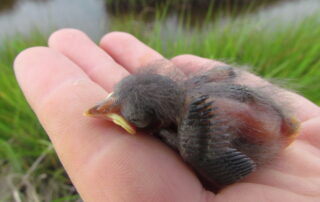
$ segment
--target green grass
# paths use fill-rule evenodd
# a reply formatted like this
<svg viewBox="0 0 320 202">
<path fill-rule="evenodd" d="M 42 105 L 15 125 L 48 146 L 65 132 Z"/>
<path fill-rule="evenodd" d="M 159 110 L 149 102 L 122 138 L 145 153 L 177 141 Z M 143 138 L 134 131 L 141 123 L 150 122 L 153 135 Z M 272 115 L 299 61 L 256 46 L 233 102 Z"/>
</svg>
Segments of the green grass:
<svg viewBox="0 0 320 202">
<path fill-rule="evenodd" d="M 73 187 L 64 172 L 48 139 L 22 94 L 15 79 L 12 67 L 15 56 L 21 51 L 29 47 L 37 45 L 45 45 L 45 38 L 36 32 L 31 38 L 26 39 L 17 35 L 14 39 L 8 40 L 1 46 L 0 53 L 0 150 L 0 201 L 54 201 L 62 197 L 74 198 L 76 195 Z"/>
<path fill-rule="evenodd" d="M 190 26 L 191 15 L 182 15 L 185 22 L 176 27 L 171 27 L 166 21 L 166 12 L 156 12 L 154 23 L 146 23 L 138 22 L 135 16 L 128 15 L 122 18 L 112 19 L 112 29 L 126 31 L 134 34 L 140 39 L 167 57 L 188 53 L 219 60 L 234 64 L 253 66 L 254 71 L 268 78 L 289 79 L 289 86 L 296 86 L 299 92 L 316 103 L 320 105 L 320 83 L 317 81 L 320 75 L 320 37 L 319 15 L 311 16 L 298 23 L 271 27 L 266 23 L 257 19 L 248 18 L 244 16 L 236 20 L 227 20 L 223 24 L 218 22 L 210 23 L 210 17 L 204 19 L 204 24 L 200 26 Z M 47 201 L 77 201 L 79 198 L 63 170 L 53 150 L 50 142 L 24 98 L 16 82 L 12 68 L 14 58 L 21 51 L 26 48 L 37 45 L 45 45 L 45 37 L 35 33 L 32 37 L 27 39 L 20 36 L 14 37 L 3 44 L 0 49 L 0 162 L 1 169 L 0 176 L 0 201 Z"/>
<path fill-rule="evenodd" d="M 105 0 L 107 5 L 108 6 L 112 6 L 116 8 L 121 8 L 125 7 L 127 9 L 140 8 L 148 6 L 154 7 L 160 5 L 166 4 L 172 6 L 190 5 L 193 4 L 202 5 L 206 5 L 210 4 L 210 1 L 208 0 Z"/>
<path fill-rule="evenodd" d="M 244 16 L 242 18 L 234 20 L 227 20 L 223 23 L 216 22 L 214 23 L 207 22 L 203 25 L 198 27 L 189 27 L 185 25 L 190 16 L 185 16 L 179 27 L 171 27 L 167 24 L 161 23 L 166 19 L 158 13 L 159 16 L 154 25 L 147 28 L 143 24 L 139 23 L 130 16 L 125 19 L 119 19 L 122 23 L 114 21 L 113 30 L 119 30 L 129 32 L 134 34 L 140 39 L 164 55 L 169 58 L 181 54 L 193 54 L 213 59 L 224 61 L 231 64 L 243 65 L 252 67 L 254 72 L 266 78 L 273 78 L 287 81 L 287 87 L 292 88 L 316 103 L 320 105 L 320 83 L 317 81 L 320 75 L 320 29 L 319 14 L 316 14 L 296 23 L 273 25 L 262 19 L 254 19 Z"/>
<path fill-rule="evenodd" d="M 136 8 L 151 7 L 155 8 L 156 6 L 163 5 L 168 5 L 171 7 L 181 8 L 190 7 L 194 6 L 199 7 L 199 6 L 206 7 L 211 4 L 218 6 L 238 7 L 243 5 L 246 6 L 250 3 L 250 4 L 253 3 L 249 0 L 196 0 L 105 0 L 107 6 L 110 6 L 114 8 L 119 8 L 119 9 L 123 8 L 130 9 Z M 269 2 L 278 1 L 276 0 L 263 0 L 257 3 L 258 4 L 265 4 L 262 1 Z"/>
</svg>

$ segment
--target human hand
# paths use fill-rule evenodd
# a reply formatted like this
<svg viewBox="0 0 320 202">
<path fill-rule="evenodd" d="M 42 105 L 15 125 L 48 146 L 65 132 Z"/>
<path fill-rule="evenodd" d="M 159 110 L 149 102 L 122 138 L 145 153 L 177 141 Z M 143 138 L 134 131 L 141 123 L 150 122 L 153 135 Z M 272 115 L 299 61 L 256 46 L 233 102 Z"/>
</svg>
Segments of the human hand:
<svg viewBox="0 0 320 202">
<path fill-rule="evenodd" d="M 56 32 L 49 38 L 49 48 L 43 47 L 35 47 L 24 51 L 17 57 L 14 65 L 18 81 L 28 101 L 48 134 L 63 165 L 84 201 L 184 201 L 200 201 L 320 201 L 320 137 L 317 133 L 320 129 L 320 108 L 299 95 L 287 92 L 287 97 L 295 108 L 298 118 L 302 121 L 301 132 L 296 141 L 291 145 L 270 165 L 260 169 L 242 181 L 227 187 L 217 194 L 205 190 L 195 175 L 178 156 L 166 146 L 153 138 L 145 135 L 132 136 L 125 133 L 121 128 L 101 120 L 91 119 L 82 116 L 83 111 L 87 109 L 106 96 L 120 79 L 139 68 L 155 60 L 164 59 L 161 55 L 148 47 L 127 33 L 109 33 L 102 39 L 99 47 L 80 31 L 68 29 Z M 190 55 L 184 55 L 173 58 L 170 62 L 179 67 L 187 74 L 197 70 L 205 63 L 211 62 L 213 66 L 221 63 Z M 247 81 L 258 84 L 264 81 L 250 74 Z"/>
</svg>

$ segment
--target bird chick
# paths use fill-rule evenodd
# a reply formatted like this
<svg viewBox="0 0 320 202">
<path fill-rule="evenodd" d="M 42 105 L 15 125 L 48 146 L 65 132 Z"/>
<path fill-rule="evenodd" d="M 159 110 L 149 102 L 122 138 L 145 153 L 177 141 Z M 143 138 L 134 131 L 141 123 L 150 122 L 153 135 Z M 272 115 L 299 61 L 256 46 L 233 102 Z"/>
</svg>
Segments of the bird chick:
<svg viewBox="0 0 320 202">
<path fill-rule="evenodd" d="M 211 184 L 222 186 L 234 183 L 251 173 L 258 167 L 268 163 L 294 139 L 299 123 L 285 107 L 275 101 L 268 93 L 257 88 L 241 84 L 237 80 L 242 71 L 228 66 L 221 66 L 189 77 L 183 80 L 175 80 L 168 76 L 147 71 L 127 76 L 117 84 L 112 95 L 102 102 L 88 110 L 86 114 L 94 117 L 110 119 L 122 126 L 130 133 L 134 133 L 134 128 L 142 129 L 156 135 L 169 146 L 180 153 L 181 157 L 194 169 L 199 176 Z"/>
</svg>

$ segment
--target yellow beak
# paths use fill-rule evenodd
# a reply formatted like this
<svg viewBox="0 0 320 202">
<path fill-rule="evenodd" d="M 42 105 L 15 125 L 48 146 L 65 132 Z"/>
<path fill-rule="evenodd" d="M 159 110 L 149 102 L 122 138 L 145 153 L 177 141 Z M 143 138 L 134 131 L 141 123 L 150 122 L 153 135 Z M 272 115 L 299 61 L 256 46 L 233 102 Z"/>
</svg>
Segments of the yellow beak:
<svg viewBox="0 0 320 202">
<path fill-rule="evenodd" d="M 111 121 L 117 125 L 121 126 L 124 129 L 130 134 L 135 134 L 136 132 L 135 127 L 127 121 L 124 117 L 120 115 L 120 107 L 115 101 L 117 100 L 113 97 L 113 93 L 110 93 L 107 97 L 106 99 L 84 112 L 84 116 L 87 116 L 96 118 L 103 119 Z"/>
</svg>

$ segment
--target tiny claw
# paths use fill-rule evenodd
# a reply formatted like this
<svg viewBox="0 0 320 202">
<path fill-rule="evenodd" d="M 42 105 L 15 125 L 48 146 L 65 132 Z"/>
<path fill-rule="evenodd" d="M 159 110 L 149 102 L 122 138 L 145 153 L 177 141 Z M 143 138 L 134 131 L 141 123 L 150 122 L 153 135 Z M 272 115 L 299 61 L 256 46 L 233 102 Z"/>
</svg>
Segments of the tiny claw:
<svg viewBox="0 0 320 202">
<path fill-rule="evenodd" d="M 93 115 L 95 114 L 92 114 L 90 109 L 89 109 L 81 114 L 84 116 L 91 117 L 95 116 Z"/>
<path fill-rule="evenodd" d="M 285 142 L 284 146 L 287 147 L 293 142 L 295 141 L 300 132 L 300 123 L 299 119 L 295 117 L 292 117 L 287 120 L 287 121 L 283 123 L 282 128 L 282 134 L 283 134 L 285 138 Z"/>
<path fill-rule="evenodd" d="M 83 112 L 83 116 L 91 117 L 92 115 L 88 109 L 87 111 Z"/>
</svg>

